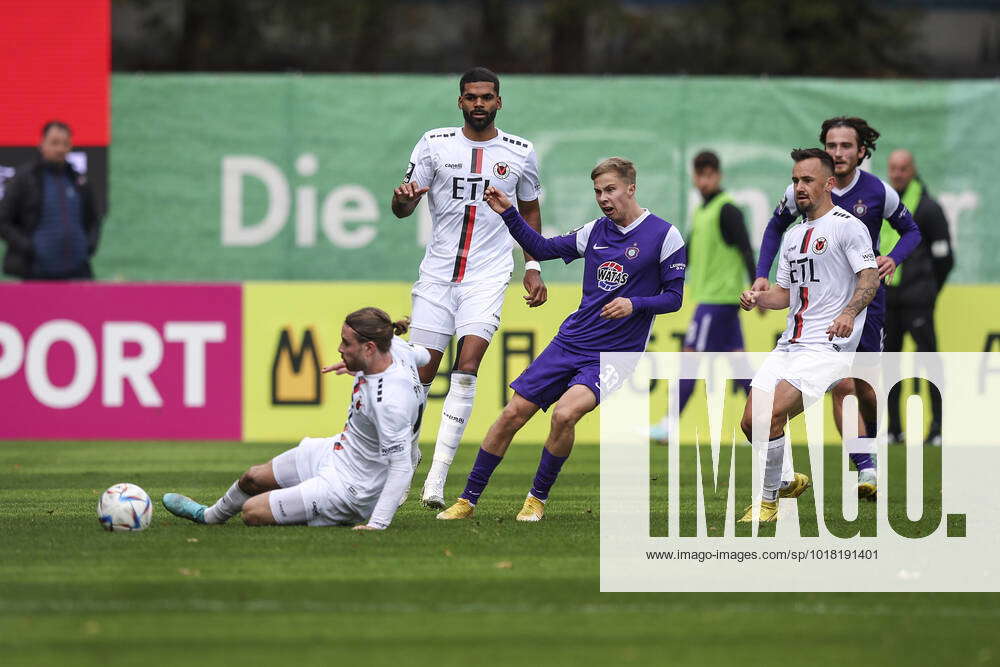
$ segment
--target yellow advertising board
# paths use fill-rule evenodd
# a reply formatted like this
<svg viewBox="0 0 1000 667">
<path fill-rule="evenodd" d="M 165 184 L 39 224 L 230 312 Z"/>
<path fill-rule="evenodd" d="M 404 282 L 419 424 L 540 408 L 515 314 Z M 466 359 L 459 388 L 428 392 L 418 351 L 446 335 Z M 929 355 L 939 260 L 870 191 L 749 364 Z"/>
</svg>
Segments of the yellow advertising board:
<svg viewBox="0 0 1000 667">
<path fill-rule="evenodd" d="M 410 284 L 398 282 L 352 282 L 324 283 L 276 282 L 244 284 L 243 432 L 245 440 L 294 443 L 304 436 L 321 436 L 339 432 L 345 419 L 351 383 L 349 376 L 320 376 L 319 367 L 337 361 L 341 322 L 347 313 L 370 304 L 384 309 L 395 319 L 410 312 Z M 521 286 L 512 286 L 507 295 L 502 323 L 481 366 L 474 410 L 463 443 L 479 443 L 511 394 L 508 385 L 549 342 L 563 319 L 579 305 L 580 289 L 574 284 L 550 284 L 548 303 L 532 310 L 523 304 Z M 939 301 L 937 316 L 940 349 L 950 351 L 981 351 L 985 348 L 1000 349 L 1000 286 L 955 286 L 946 288 Z M 785 323 L 785 312 L 741 313 L 747 350 L 769 351 Z M 649 350 L 667 352 L 679 350 L 695 304 L 687 301 L 681 312 L 657 317 Z M 445 355 L 424 418 L 421 441 L 432 444 L 436 436 L 455 343 L 451 352 Z M 682 420 L 682 441 L 694 442 L 696 430 L 708 426 L 703 391 L 697 389 Z M 542 443 L 548 433 L 548 418 L 540 412 L 519 434 L 514 443 Z M 727 432 L 736 426 L 745 399 L 742 393 L 728 393 L 723 424 Z M 596 443 L 600 432 L 597 411 L 580 422 L 577 429 L 578 443 Z M 666 407 L 666 382 L 656 382 L 651 397 L 651 419 L 658 419 Z M 836 438 L 830 418 L 825 426 L 828 442 Z"/>
</svg>

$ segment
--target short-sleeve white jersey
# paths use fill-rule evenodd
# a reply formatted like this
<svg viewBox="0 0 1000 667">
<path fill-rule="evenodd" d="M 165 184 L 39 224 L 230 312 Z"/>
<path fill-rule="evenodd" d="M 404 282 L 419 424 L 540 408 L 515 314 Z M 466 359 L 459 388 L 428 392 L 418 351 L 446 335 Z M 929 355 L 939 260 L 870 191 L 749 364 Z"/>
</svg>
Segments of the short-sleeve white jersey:
<svg viewBox="0 0 1000 667">
<path fill-rule="evenodd" d="M 424 134 L 414 148 L 403 181 L 429 187 L 427 195 L 432 219 L 432 235 L 419 269 L 419 280 L 447 283 L 508 280 L 513 270 L 513 240 L 501 218 L 483 200 L 484 190 L 491 185 L 502 190 L 513 202 L 538 200 L 540 189 L 537 158 L 532 144 L 523 138 L 500 131 L 493 139 L 483 142 L 470 141 L 459 127 L 432 129 Z"/>
<path fill-rule="evenodd" d="M 869 232 L 862 222 L 839 206 L 834 206 L 829 212 L 815 220 L 804 220 L 787 231 L 783 238 L 776 283 L 790 291 L 790 303 L 786 329 L 779 340 L 779 347 L 790 343 L 831 345 L 839 351 L 856 351 L 864 326 L 867 308 L 856 316 L 852 333 L 848 338 L 835 337 L 831 342 L 826 332 L 835 318 L 840 315 L 851 299 L 857 282 L 856 274 L 864 268 L 877 268 Z"/>
<path fill-rule="evenodd" d="M 383 372 L 369 376 L 360 371 L 355 377 L 347 422 L 334 447 L 332 463 L 348 494 L 363 515 L 371 514 L 371 522 L 389 523 L 414 470 L 410 452 L 417 444 L 425 397 L 416 368 L 428 362 L 429 356 L 425 349 L 413 346 L 399 337 L 394 337 L 391 346 L 392 364 Z M 399 489 L 390 489 L 390 468 L 399 471 L 395 485 L 399 487 L 399 480 L 405 473 L 405 481 Z"/>
</svg>

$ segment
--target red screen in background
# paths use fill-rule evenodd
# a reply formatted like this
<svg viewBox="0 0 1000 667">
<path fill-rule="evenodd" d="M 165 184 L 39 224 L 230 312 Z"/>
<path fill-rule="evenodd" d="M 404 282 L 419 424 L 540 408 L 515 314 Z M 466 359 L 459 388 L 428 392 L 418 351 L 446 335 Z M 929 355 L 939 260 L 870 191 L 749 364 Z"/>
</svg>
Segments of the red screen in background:
<svg viewBox="0 0 1000 667">
<path fill-rule="evenodd" d="M 41 126 L 48 120 L 59 119 L 69 124 L 73 130 L 73 143 L 78 146 L 108 146 L 109 140 L 110 4 L 110 0 L 0 0 L 0 106 L 0 146 L 34 146 L 39 143 Z"/>
</svg>

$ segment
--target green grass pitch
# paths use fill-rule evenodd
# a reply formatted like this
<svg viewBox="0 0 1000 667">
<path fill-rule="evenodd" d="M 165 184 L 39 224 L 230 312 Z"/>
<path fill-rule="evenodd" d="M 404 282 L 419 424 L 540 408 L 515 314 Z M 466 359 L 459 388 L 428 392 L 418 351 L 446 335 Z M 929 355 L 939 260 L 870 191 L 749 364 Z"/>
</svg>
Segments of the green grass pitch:
<svg viewBox="0 0 1000 667">
<path fill-rule="evenodd" d="M 0 443 L 0 664 L 6 665 L 420 665 L 702 665 L 778 663 L 899 665 L 996 664 L 1000 661 L 1000 596 L 988 594 L 600 594 L 598 578 L 598 447 L 578 446 L 554 490 L 546 519 L 538 525 L 514 522 L 538 460 L 539 447 L 515 445 L 497 472 L 472 522 L 438 522 L 413 500 L 403 506 L 389 532 L 361 534 L 335 528 L 246 528 L 237 520 L 223 526 L 197 526 L 172 517 L 158 504 L 163 492 L 177 490 L 207 501 L 219 496 L 241 471 L 282 451 L 282 445 L 210 443 L 21 443 Z M 108 485 L 127 480 L 145 487 L 156 503 L 151 529 L 137 535 L 102 532 L 94 515 L 97 497 Z M 475 451 L 463 446 L 453 469 L 448 491 L 457 495 Z"/>
</svg>

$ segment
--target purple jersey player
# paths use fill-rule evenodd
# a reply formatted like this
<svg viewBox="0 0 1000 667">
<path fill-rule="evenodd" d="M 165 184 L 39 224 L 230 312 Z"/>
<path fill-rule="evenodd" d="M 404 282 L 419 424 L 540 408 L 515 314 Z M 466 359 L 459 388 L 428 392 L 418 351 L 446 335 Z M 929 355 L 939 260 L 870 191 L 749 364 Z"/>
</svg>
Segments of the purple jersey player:
<svg viewBox="0 0 1000 667">
<path fill-rule="evenodd" d="M 682 237 L 675 227 L 639 206 L 635 199 L 635 167 L 624 158 L 610 158 L 599 163 L 591 173 L 596 199 L 604 216 L 568 234 L 546 239 L 529 227 L 505 195 L 491 186 L 486 192 L 486 201 L 502 218 L 514 239 L 537 260 L 562 259 L 567 263 L 582 257 L 585 261 L 582 296 L 578 309 L 566 318 L 551 343 L 511 385 L 515 393 L 486 436 L 460 499 L 437 516 L 440 520 L 472 517 L 475 505 L 514 436 L 540 408 L 546 410 L 554 404 L 551 427 L 532 487 L 518 516 L 518 521 L 539 521 L 543 516 L 549 491 L 572 448 L 576 422 L 598 405 L 601 391 L 600 352 L 644 352 L 655 315 L 677 311 L 681 306 L 687 256 Z"/>
<path fill-rule="evenodd" d="M 876 255 L 880 279 L 890 279 L 896 268 L 920 243 L 921 235 L 912 217 L 893 188 L 877 177 L 858 168 L 863 160 L 873 152 L 880 134 L 863 119 L 855 117 L 836 117 L 824 121 L 821 127 L 820 139 L 825 150 L 834 159 L 836 186 L 832 193 L 832 201 L 862 221 L 871 235 L 873 251 Z M 763 237 L 753 290 L 767 290 L 770 285 L 767 277 L 780 245 L 782 235 L 800 214 L 790 185 L 770 219 Z M 833 392 L 834 417 L 838 430 L 842 433 L 842 403 L 846 395 L 857 394 L 861 414 L 858 427 L 860 439 L 874 438 L 876 431 L 876 396 L 870 385 L 846 379 L 835 385 Z M 885 287 L 880 283 L 876 296 L 868 307 L 866 320 L 857 352 L 882 352 Z M 859 472 L 859 496 L 874 498 L 876 491 L 874 459 L 868 454 L 856 453 L 850 455 Z M 888 255 L 879 256 L 879 234 L 884 218 L 901 236 Z M 790 481 L 793 474 L 789 462 L 782 474 L 782 481 Z M 872 440 L 855 445 L 859 449 L 872 449 Z"/>
</svg>

